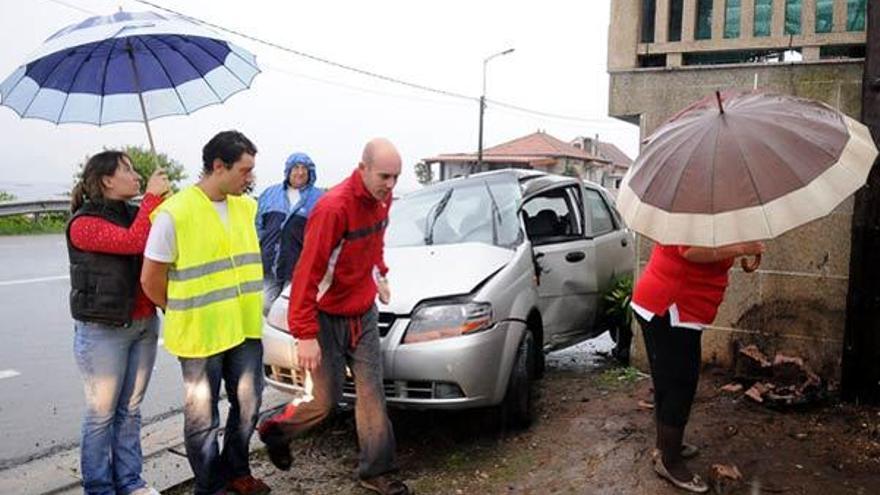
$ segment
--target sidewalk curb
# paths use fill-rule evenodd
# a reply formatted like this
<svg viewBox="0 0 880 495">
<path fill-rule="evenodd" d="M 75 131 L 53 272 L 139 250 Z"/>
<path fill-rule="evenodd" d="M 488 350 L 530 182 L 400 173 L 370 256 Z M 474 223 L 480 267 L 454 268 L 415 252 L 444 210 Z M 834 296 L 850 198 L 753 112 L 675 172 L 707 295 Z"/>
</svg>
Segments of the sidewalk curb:
<svg viewBox="0 0 880 495">
<path fill-rule="evenodd" d="M 186 457 L 182 436 L 183 428 L 183 413 L 179 412 L 168 417 L 142 427 L 142 449 L 144 453 L 143 478 L 160 492 L 179 485 L 192 479 L 192 473 Z M 0 493 L 31 494 L 44 494 L 49 495 L 81 493 L 81 479 L 79 473 L 79 447 L 70 449 L 7 469 L 0 472 Z M 263 392 L 262 410 L 266 411 L 288 402 L 292 397 L 267 387 Z M 225 416 L 228 409 L 228 403 L 222 399 L 220 404 L 221 418 L 221 425 L 225 424 Z M 251 440 L 251 451 L 262 446 L 255 434 Z"/>
</svg>

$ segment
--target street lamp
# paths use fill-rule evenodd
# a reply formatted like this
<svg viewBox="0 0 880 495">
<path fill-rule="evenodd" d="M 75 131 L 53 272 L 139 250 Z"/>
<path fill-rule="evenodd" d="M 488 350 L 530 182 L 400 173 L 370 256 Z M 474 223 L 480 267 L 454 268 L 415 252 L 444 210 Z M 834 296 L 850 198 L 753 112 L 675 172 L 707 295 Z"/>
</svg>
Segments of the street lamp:
<svg viewBox="0 0 880 495">
<path fill-rule="evenodd" d="M 477 157 L 476 168 L 482 169 L 483 140 L 483 125 L 485 105 L 486 83 L 486 70 L 488 62 L 494 58 L 512 53 L 515 48 L 511 48 L 491 55 L 483 60 L 482 85 L 482 91 L 479 102 L 480 109 L 479 114 L 478 154 Z"/>
</svg>

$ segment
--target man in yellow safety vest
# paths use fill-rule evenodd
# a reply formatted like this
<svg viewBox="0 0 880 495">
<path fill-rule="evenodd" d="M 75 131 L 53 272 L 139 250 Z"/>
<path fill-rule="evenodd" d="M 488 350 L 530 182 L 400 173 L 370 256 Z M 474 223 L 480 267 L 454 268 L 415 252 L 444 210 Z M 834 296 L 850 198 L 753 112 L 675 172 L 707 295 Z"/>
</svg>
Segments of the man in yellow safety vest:
<svg viewBox="0 0 880 495">
<path fill-rule="evenodd" d="M 152 301 L 164 309 L 164 346 L 180 360 L 185 387 L 184 430 L 187 456 L 195 477 L 195 494 L 212 494 L 228 490 L 244 495 L 269 493 L 269 487 L 251 475 L 248 459 L 248 446 L 258 418 L 263 384 L 261 332 L 262 320 L 262 268 L 259 244 L 255 227 L 256 201 L 242 194 L 253 181 L 256 146 L 239 131 L 226 131 L 216 135 L 203 147 L 203 171 L 201 179 L 196 185 L 183 189 L 160 205 L 152 215 L 153 225 L 146 245 L 141 280 L 145 292 Z M 224 381 L 230 405 L 222 451 L 218 448 L 217 433 L 220 422 L 218 407 L 221 381 Z"/>
</svg>

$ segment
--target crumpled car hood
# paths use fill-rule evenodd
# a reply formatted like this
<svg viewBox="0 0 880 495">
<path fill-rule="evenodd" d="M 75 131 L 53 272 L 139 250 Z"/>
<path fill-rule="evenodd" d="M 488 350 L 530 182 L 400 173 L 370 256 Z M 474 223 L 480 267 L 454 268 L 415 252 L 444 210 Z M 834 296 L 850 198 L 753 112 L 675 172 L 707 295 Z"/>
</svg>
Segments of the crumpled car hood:
<svg viewBox="0 0 880 495">
<path fill-rule="evenodd" d="M 475 287 L 510 261 L 514 255 L 514 250 L 480 243 L 454 244 L 426 246 L 385 248 L 385 260 L 389 270 L 388 276 L 391 292 L 391 303 L 386 306 L 377 302 L 380 311 L 398 314 L 410 314 L 416 305 L 426 299 L 470 293 Z"/>
</svg>

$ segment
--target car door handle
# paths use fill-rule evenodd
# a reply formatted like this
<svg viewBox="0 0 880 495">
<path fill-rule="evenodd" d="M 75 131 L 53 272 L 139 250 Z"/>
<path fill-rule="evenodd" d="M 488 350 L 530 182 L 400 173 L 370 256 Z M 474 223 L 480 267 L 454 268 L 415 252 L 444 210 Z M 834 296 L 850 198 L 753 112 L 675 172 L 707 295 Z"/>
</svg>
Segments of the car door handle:
<svg viewBox="0 0 880 495">
<path fill-rule="evenodd" d="M 583 260 L 586 256 L 584 252 L 580 251 L 574 251 L 566 254 L 565 259 L 569 262 L 575 263 Z"/>
</svg>

